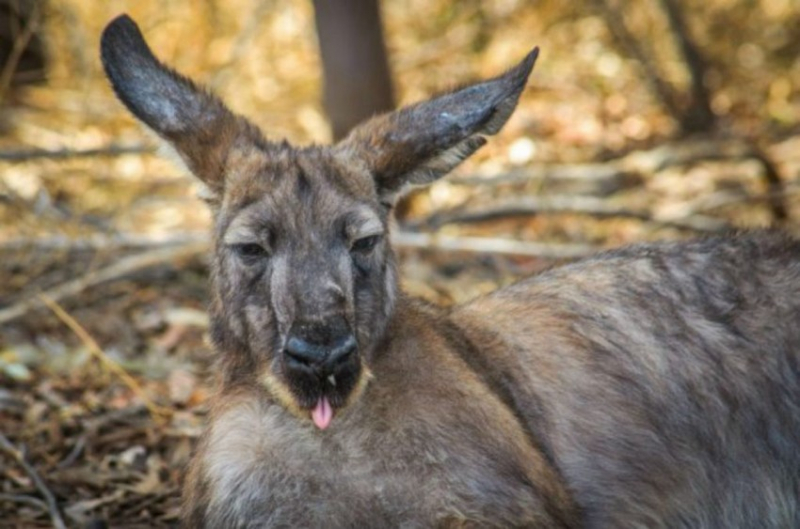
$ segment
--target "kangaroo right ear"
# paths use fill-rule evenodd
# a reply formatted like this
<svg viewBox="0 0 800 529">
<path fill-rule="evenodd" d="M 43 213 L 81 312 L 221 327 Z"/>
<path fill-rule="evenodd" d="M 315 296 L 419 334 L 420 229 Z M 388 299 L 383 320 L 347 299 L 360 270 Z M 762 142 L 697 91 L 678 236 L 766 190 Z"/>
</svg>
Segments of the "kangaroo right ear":
<svg viewBox="0 0 800 529">
<path fill-rule="evenodd" d="M 496 134 L 508 120 L 515 108 L 538 56 L 538 48 L 534 48 L 517 66 L 492 79 L 456 90 L 387 114 L 377 116 L 355 128 L 337 147 L 363 160 L 372 172 L 379 196 L 386 204 L 393 204 L 406 188 L 411 186 L 426 185 L 443 176 L 486 143 L 486 136 Z"/>
<path fill-rule="evenodd" d="M 219 99 L 160 62 L 152 53 L 135 22 L 126 15 L 121 15 L 110 22 L 103 32 L 101 39 L 101 58 L 103 66 L 117 96 L 134 115 L 174 147 L 191 171 L 206 184 L 211 192 L 219 197 L 224 187 L 225 162 L 232 149 L 241 143 L 242 148 L 248 143 L 263 141 L 260 132 L 246 120 L 233 114 Z"/>
</svg>

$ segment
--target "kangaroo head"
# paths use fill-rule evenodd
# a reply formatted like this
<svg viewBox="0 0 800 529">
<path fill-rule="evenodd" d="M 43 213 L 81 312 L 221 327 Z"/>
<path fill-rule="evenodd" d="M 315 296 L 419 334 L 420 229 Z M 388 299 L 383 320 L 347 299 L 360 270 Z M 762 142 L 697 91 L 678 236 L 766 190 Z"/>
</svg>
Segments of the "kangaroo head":
<svg viewBox="0 0 800 529">
<path fill-rule="evenodd" d="M 254 125 L 234 113 L 208 91 L 161 63 L 152 53 L 133 19 L 123 15 L 112 21 L 104 31 L 101 44 L 102 62 L 116 94 L 132 113 L 172 147 L 194 175 L 206 185 L 214 215 L 213 296 L 211 308 L 212 340 L 224 360 L 224 382 L 262 385 L 284 408 L 324 429 L 335 415 L 360 396 L 370 379 L 370 363 L 380 346 L 392 315 L 398 288 L 394 257 L 388 239 L 390 213 L 399 196 L 410 186 L 425 185 L 443 176 L 486 142 L 485 136 L 495 134 L 511 116 L 539 52 L 535 48 L 516 67 L 491 80 L 463 88 L 367 121 L 337 145 L 301 147 L 268 141 Z"/>
</svg>

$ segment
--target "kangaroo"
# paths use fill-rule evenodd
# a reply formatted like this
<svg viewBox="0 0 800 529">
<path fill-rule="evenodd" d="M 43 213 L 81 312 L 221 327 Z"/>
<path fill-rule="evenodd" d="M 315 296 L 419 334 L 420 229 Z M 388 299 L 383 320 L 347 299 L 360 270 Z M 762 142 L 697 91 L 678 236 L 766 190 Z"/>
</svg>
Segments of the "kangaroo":
<svg viewBox="0 0 800 529">
<path fill-rule="evenodd" d="M 777 232 L 761 231 L 688 242 L 635 245 L 555 268 L 460 306 L 444 309 L 402 294 L 390 238 L 390 215 L 403 191 L 441 178 L 498 132 L 513 112 L 539 52 L 534 48 L 518 65 L 499 76 L 366 121 L 336 145 L 298 147 L 266 140 L 260 131 L 205 90 L 161 63 L 152 53 L 135 23 L 124 14 L 107 25 L 101 41 L 102 62 L 117 96 L 135 116 L 166 141 L 206 188 L 213 213 L 211 337 L 220 361 L 220 388 L 184 485 L 183 523 L 186 528 L 326 527 L 331 528 L 395 527 L 800 528 L 800 244 Z"/>
</svg>

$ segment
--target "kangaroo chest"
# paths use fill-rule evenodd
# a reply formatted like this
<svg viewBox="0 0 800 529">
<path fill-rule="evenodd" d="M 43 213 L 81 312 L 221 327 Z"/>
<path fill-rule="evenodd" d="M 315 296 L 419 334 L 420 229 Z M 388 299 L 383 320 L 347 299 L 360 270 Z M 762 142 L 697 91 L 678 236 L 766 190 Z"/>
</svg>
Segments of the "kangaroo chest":
<svg viewBox="0 0 800 529">
<path fill-rule="evenodd" d="M 529 526 L 536 524 L 543 511 L 531 465 L 476 434 L 468 438 L 446 437 L 437 427 L 412 417 L 405 423 L 381 430 L 363 430 L 353 425 L 352 417 L 345 416 L 325 432 L 290 416 L 277 406 L 253 398 L 242 400 L 216 417 L 205 439 L 199 464 L 211 500 L 207 508 L 209 526 L 242 527 L 324 526 L 329 527 L 442 527 L 478 525 Z"/>
</svg>

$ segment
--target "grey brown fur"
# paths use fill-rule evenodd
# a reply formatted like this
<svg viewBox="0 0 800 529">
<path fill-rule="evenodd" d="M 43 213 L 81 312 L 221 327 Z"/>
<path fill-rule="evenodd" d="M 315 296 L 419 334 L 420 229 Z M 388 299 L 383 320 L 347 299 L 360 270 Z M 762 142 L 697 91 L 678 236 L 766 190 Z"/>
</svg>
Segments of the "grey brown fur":
<svg viewBox="0 0 800 529">
<path fill-rule="evenodd" d="M 369 121 L 336 146 L 298 148 L 266 141 L 258 130 L 194 84 L 157 62 L 132 20 L 123 16 L 112 22 L 103 34 L 102 59 L 116 93 L 134 114 L 166 140 L 208 189 L 215 214 L 212 319 L 212 338 L 221 360 L 221 386 L 184 487 L 184 527 L 549 527 L 704 528 L 800 527 L 800 244 L 781 235 L 765 231 L 693 242 L 633 246 L 546 272 L 449 311 L 428 305 L 400 293 L 388 232 L 390 209 L 404 188 L 438 179 L 497 132 L 509 117 L 536 59 L 536 51 L 504 75 Z"/>
</svg>

